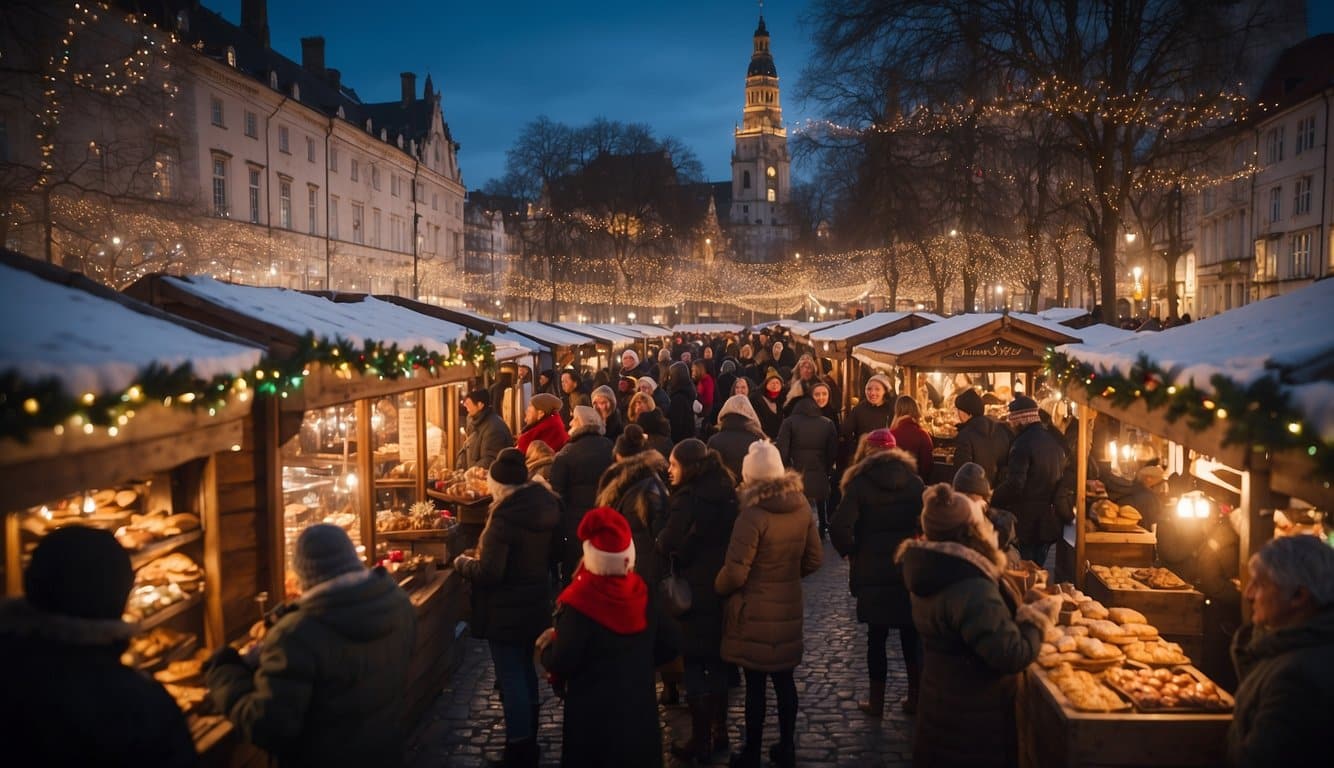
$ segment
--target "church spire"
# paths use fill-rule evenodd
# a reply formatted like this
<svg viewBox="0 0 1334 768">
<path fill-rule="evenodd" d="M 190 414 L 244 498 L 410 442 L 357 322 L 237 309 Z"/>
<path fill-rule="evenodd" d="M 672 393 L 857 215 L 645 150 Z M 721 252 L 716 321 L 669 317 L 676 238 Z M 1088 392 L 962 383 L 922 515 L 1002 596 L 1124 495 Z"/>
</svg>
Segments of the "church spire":
<svg viewBox="0 0 1334 768">
<path fill-rule="evenodd" d="M 782 134 L 782 115 L 777 70 L 770 47 L 770 37 L 762 14 L 753 36 L 753 50 L 746 77 L 746 97 L 741 132 L 746 133 L 759 131 Z"/>
</svg>

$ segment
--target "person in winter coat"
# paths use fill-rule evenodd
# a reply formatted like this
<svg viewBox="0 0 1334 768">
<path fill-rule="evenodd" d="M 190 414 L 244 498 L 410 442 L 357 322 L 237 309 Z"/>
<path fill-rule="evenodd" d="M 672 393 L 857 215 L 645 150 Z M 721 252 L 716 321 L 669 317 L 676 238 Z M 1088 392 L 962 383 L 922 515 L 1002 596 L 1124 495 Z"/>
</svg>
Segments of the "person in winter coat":
<svg viewBox="0 0 1334 768">
<path fill-rule="evenodd" d="M 502 418 L 491 407 L 490 393 L 483 388 L 470 392 L 463 400 L 463 405 L 467 415 L 466 426 L 467 436 L 463 450 L 463 464 L 468 467 L 489 467 L 501 450 L 510 447 L 514 441 L 512 434 Z"/>
<path fill-rule="evenodd" d="M 834 395 L 834 389 L 828 382 L 818 381 L 811 388 L 811 396 L 820 410 L 820 413 L 831 421 L 838 430 L 841 422 L 837 399 Z"/>
<path fill-rule="evenodd" d="M 913 746 L 913 766 L 1014 766 L 1018 765 L 1016 695 L 1021 673 L 1037 656 L 1045 629 L 1059 610 L 1059 597 L 1020 607 L 1018 597 L 1001 576 L 1004 558 L 995 547 L 995 535 L 980 508 L 942 482 L 925 490 L 920 521 L 926 539 L 904 541 L 897 555 L 911 599 L 913 622 L 922 638 L 925 651 Z"/>
<path fill-rule="evenodd" d="M 525 413 L 525 426 L 517 438 L 515 446 L 517 450 L 526 453 L 530 444 L 536 439 L 545 442 L 554 451 L 559 451 L 570 438 L 564 422 L 559 413 L 561 402 L 555 395 L 543 392 L 533 396 Z"/>
<path fill-rule="evenodd" d="M 582 405 L 590 405 L 589 399 L 578 372 L 573 369 L 568 368 L 561 371 L 559 379 L 561 406 L 561 415 L 565 424 L 572 429 L 573 408 Z"/>
<path fill-rule="evenodd" d="M 771 367 L 766 373 L 760 391 L 751 395 L 751 403 L 766 437 L 776 441 L 784 416 L 781 403 L 784 395 L 784 383 L 780 373 Z"/>
<path fill-rule="evenodd" d="M 814 359 L 810 354 L 802 354 L 795 364 L 791 378 L 787 385 L 783 405 L 784 414 L 790 414 L 798 401 L 803 398 L 809 396 L 811 388 L 819 381 L 818 372 Z"/>
<path fill-rule="evenodd" d="M 696 436 L 695 423 L 697 395 L 690 373 L 689 367 L 684 363 L 673 363 L 669 371 L 669 382 L 667 386 L 669 402 L 665 412 L 671 427 L 671 436 L 673 443 Z"/>
<path fill-rule="evenodd" d="M 915 458 L 898 446 L 891 430 L 881 429 L 865 435 L 842 480 L 842 499 L 831 521 L 830 539 L 839 553 L 849 561 L 849 587 L 857 602 L 857 620 L 867 625 L 867 661 L 870 695 L 857 705 L 864 713 L 877 718 L 883 717 L 888 668 L 886 645 L 890 628 L 897 630 L 908 679 L 908 694 L 901 704 L 904 712 L 915 713 L 921 673 L 920 640 L 912 622 L 911 605 L 900 568 L 893 561 L 900 544 L 917 534 L 924 486 L 915 469 Z"/>
<path fill-rule="evenodd" d="M 367 570 L 346 532 L 338 526 L 320 523 L 306 528 L 297 539 L 294 568 L 303 592 L 294 609 L 277 621 L 259 643 L 257 662 L 226 645 L 210 661 L 207 681 L 210 697 L 217 711 L 226 714 L 243 738 L 275 756 L 280 766 L 401 764 L 405 739 L 402 726 L 408 667 L 414 645 L 416 613 L 409 598 L 385 570 Z"/>
<path fill-rule="evenodd" d="M 628 413 L 629 400 L 637 393 L 637 378 L 627 375 L 623 375 L 617 379 L 616 388 L 617 410 L 625 417 Z"/>
<path fill-rule="evenodd" d="M 766 437 L 749 398 L 739 394 L 729 397 L 720 410 L 718 418 L 718 429 L 709 439 L 707 444 L 710 449 L 717 451 L 734 478 L 740 480 L 743 461 L 751 444 Z"/>
<path fill-rule="evenodd" d="M 779 766 L 795 766 L 795 724 L 798 702 L 793 673 L 803 656 L 804 599 L 801 579 L 820 568 L 823 548 L 798 473 L 785 470 L 777 448 L 765 441 L 753 442 L 743 463 L 742 484 L 738 492 L 739 514 L 733 528 L 723 566 L 715 578 L 715 591 L 726 598 L 720 657 L 743 668 L 746 686 L 745 742 L 741 751 L 733 754 L 732 765 L 746 768 L 759 766 L 766 706 L 766 681 L 773 681 L 779 717 L 780 740 L 770 751 L 770 759 Z"/>
<path fill-rule="evenodd" d="M 635 350 L 628 348 L 621 353 L 621 366 L 619 372 L 620 377 L 631 377 L 636 379 L 645 375 L 650 375 L 650 369 L 652 366 L 646 362 L 642 365 L 638 354 Z"/>
<path fill-rule="evenodd" d="M 1227 763 L 1234 768 L 1289 765 L 1317 765 L 1326 763 L 1330 712 L 1334 712 L 1334 551 L 1319 537 L 1298 535 L 1273 539 L 1252 556 L 1248 565 L 1250 576 L 1243 596 L 1251 608 L 1251 623 L 1240 628 L 1233 640 L 1232 653 L 1239 680 L 1227 742 Z"/>
<path fill-rule="evenodd" d="M 772 354 L 773 364 L 778 367 L 791 369 L 795 366 L 797 359 L 793 350 L 781 341 L 774 341 L 772 345 Z"/>
<path fill-rule="evenodd" d="M 544 483 L 530 481 L 523 455 L 514 449 L 506 449 L 489 468 L 488 485 L 493 501 L 475 556 L 461 554 L 452 562 L 456 571 L 471 584 L 471 628 L 473 636 L 487 640 L 502 701 L 505 723 L 505 745 L 502 765 L 536 767 L 540 758 L 537 742 L 539 691 L 533 659 L 534 641 L 549 624 L 551 612 L 548 575 L 552 537 L 560 522 L 559 501 Z"/>
<path fill-rule="evenodd" d="M 526 466 L 530 478 L 535 482 L 541 482 L 550 487 L 550 474 L 552 465 L 554 461 L 555 453 L 544 441 L 535 440 L 529 444 L 525 459 Z"/>
<path fill-rule="evenodd" d="M 981 396 L 971 386 L 955 397 L 956 414 L 959 420 L 954 458 L 954 468 L 956 472 L 965 463 L 972 462 L 982 466 L 986 470 L 988 481 L 994 486 L 999 482 L 999 470 L 1006 462 L 1011 441 L 1011 434 L 1006 427 L 986 416 Z"/>
<path fill-rule="evenodd" d="M 657 552 L 666 560 L 675 562 L 676 572 L 691 586 L 691 608 L 679 617 L 686 697 L 691 716 L 691 734 L 687 741 L 672 745 L 672 754 L 681 759 L 706 761 L 712 753 L 725 752 L 730 746 L 726 725 L 728 668 L 719 655 L 722 633 L 722 600 L 713 589 L 716 575 L 722 567 L 737 512 L 735 481 L 725 466 L 719 453 L 695 438 L 678 444 L 672 452 L 667 472 L 672 486 L 667 523 L 656 539 Z"/>
<path fill-rule="evenodd" d="M 730 391 L 730 395 L 742 395 L 749 399 L 754 392 L 754 386 L 751 379 L 743 375 L 737 377 L 732 386 Z"/>
<path fill-rule="evenodd" d="M 716 384 L 715 380 L 710 371 L 711 363 L 703 359 L 694 361 L 691 365 L 691 376 L 698 394 L 698 399 L 703 409 L 703 413 L 708 414 L 712 413 L 714 409 Z"/>
<path fill-rule="evenodd" d="M 121 768 L 148 765 L 182 768 L 199 764 L 185 716 L 161 685 L 149 676 L 121 663 L 120 657 L 138 629 L 120 618 L 135 579 L 129 555 L 110 532 L 82 526 L 67 526 L 52 531 L 39 541 L 23 574 L 24 597 L 0 599 L 0 717 L 4 723 L 6 764 L 16 766 L 115 766 Z"/>
<path fill-rule="evenodd" d="M 636 381 L 637 390 L 652 397 L 657 408 L 665 414 L 670 406 L 670 399 L 666 387 L 662 386 L 651 377 L 642 377 Z M 663 379 L 663 381 L 669 381 L 668 377 Z"/>
<path fill-rule="evenodd" d="M 920 425 L 920 409 L 915 399 L 906 395 L 900 395 L 894 402 L 894 419 L 890 428 L 899 447 L 914 457 L 916 461 L 916 471 L 925 483 L 930 479 L 933 463 L 933 442 L 930 436 Z"/>
<path fill-rule="evenodd" d="M 562 521 L 559 536 L 564 540 L 561 549 L 562 578 L 567 581 L 571 578 L 581 553 L 577 532 L 580 521 L 587 510 L 595 506 L 599 479 L 612 462 L 612 442 L 603 436 L 600 416 L 589 406 L 578 406 L 574 413 L 574 426 L 569 442 L 557 453 L 552 466 L 550 478 L 551 487 L 562 502 Z"/>
<path fill-rule="evenodd" d="M 893 408 L 892 401 L 894 390 L 889 378 L 882 374 L 874 374 L 867 382 L 864 389 L 864 398 L 851 409 L 841 426 L 844 455 L 851 455 L 856 449 L 862 437 L 875 429 L 889 428 L 893 419 Z"/>
<path fill-rule="evenodd" d="M 791 414 L 782 423 L 776 443 L 784 464 L 801 474 L 807 499 L 817 518 L 821 537 L 827 536 L 828 524 L 826 503 L 830 493 L 830 476 L 838 453 L 838 433 L 832 422 L 820 414 L 819 407 L 811 397 L 801 397 L 796 403 Z"/>
<path fill-rule="evenodd" d="M 625 423 L 617 407 L 616 393 L 608 386 L 599 386 L 593 393 L 591 397 L 592 405 L 603 419 L 604 423 L 605 436 L 614 442 L 624 429 Z"/>
<path fill-rule="evenodd" d="M 1022 560 L 1015 543 L 1017 522 L 1013 514 L 1008 511 L 994 507 L 990 503 L 992 492 L 984 470 L 980 465 L 970 462 L 959 468 L 952 481 L 952 489 L 978 504 L 997 534 L 997 548 L 1006 558 L 1006 568 L 1019 570 Z"/>
<path fill-rule="evenodd" d="M 1073 511 L 1059 512 L 1055 505 L 1057 492 L 1063 475 L 1065 460 L 1064 447 L 1039 422 L 1037 402 L 1021 394 L 1010 402 L 1008 418 L 1010 425 L 1018 432 L 1011 446 L 1004 478 L 992 494 L 995 505 L 1013 512 L 1017 520 L 1017 545 L 1022 558 L 1043 565 L 1050 547 L 1060 536 Z"/>
<path fill-rule="evenodd" d="M 716 422 L 717 414 L 726 398 L 733 394 L 733 389 L 738 376 L 736 371 L 737 365 L 734 359 L 728 358 L 722 360 L 715 383 L 715 391 L 713 401 L 713 410 L 706 414 L 710 423 Z"/>
<path fill-rule="evenodd" d="M 678 655 L 678 641 L 673 623 L 660 620 L 660 612 L 652 606 L 651 588 L 635 570 L 636 551 L 626 518 L 612 509 L 597 507 L 586 513 L 577 531 L 584 555 L 571 583 L 559 594 L 553 625 L 537 640 L 541 663 L 559 687 L 564 699 L 561 766 L 565 768 L 620 768 L 624 766 L 662 766 L 662 744 L 654 677 L 654 668 Z"/>
<path fill-rule="evenodd" d="M 669 495 L 665 481 L 669 464 L 663 455 L 649 445 L 646 434 L 636 425 L 631 425 L 615 443 L 613 451 L 614 460 L 599 479 L 596 506 L 613 508 L 625 516 L 630 526 L 638 554 L 637 571 L 651 584 L 655 585 L 661 576 L 660 560 L 656 555 L 655 540 L 667 521 Z"/>
</svg>

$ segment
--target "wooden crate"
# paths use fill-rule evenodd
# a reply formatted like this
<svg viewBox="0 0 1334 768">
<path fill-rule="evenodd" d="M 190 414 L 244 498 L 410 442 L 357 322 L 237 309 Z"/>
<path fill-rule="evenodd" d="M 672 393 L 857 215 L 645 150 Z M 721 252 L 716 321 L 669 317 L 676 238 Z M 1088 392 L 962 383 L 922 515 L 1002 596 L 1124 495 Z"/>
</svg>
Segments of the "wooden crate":
<svg viewBox="0 0 1334 768">
<path fill-rule="evenodd" d="M 1145 615 L 1149 623 L 1158 628 L 1164 636 L 1179 636 L 1202 637 L 1204 629 L 1204 595 L 1194 589 L 1180 590 L 1122 590 L 1109 588 L 1096 573 L 1088 571 L 1085 581 L 1085 593 L 1109 607 L 1117 606 L 1134 609 Z"/>
<path fill-rule="evenodd" d="M 1156 536 L 1151 532 L 1122 533 L 1092 531 L 1085 533 L 1085 559 L 1089 562 L 1110 565 L 1121 565 L 1131 567 L 1148 567 L 1154 564 L 1156 549 Z M 1066 526 L 1065 535 L 1057 542 L 1056 561 L 1056 581 L 1073 581 L 1077 570 L 1074 526 Z"/>
</svg>

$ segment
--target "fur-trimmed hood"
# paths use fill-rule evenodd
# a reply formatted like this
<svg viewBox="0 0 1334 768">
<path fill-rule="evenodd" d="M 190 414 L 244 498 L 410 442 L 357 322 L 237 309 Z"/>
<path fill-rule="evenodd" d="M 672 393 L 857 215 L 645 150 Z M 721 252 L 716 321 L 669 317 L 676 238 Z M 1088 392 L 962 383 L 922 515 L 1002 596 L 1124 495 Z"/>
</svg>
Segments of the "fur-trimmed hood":
<svg viewBox="0 0 1334 768">
<path fill-rule="evenodd" d="M 661 484 L 667 470 L 667 460 L 657 450 L 647 449 L 639 453 L 615 462 L 604 472 L 600 480 L 597 498 L 597 506 L 615 507 L 625 493 L 639 483 L 652 477 L 657 479 Z"/>
<path fill-rule="evenodd" d="M 869 473 L 873 483 L 888 490 L 895 490 L 906 486 L 910 478 L 916 476 L 917 462 L 913 456 L 900 448 L 895 447 L 869 454 L 846 470 L 840 483 L 840 490 L 846 493 L 850 483 L 865 473 Z"/>
<path fill-rule="evenodd" d="M 0 636 L 41 640 L 67 646 L 95 647 L 100 646 L 124 646 L 132 636 L 139 632 L 137 625 L 118 620 L 95 620 L 38 611 L 22 598 L 0 599 Z"/>
<path fill-rule="evenodd" d="M 806 499 L 801 475 L 794 470 L 788 469 L 782 477 L 771 480 L 744 483 L 737 489 L 738 501 L 741 508 L 758 507 L 773 513 L 783 513 L 800 509 L 809 511 L 809 504 Z"/>
<path fill-rule="evenodd" d="M 935 594 L 960 581 L 970 578 L 985 578 L 996 582 L 1000 579 L 1004 562 L 1004 554 L 997 552 L 995 561 L 960 542 L 943 542 L 918 539 L 910 539 L 901 543 L 894 560 L 902 565 L 905 583 L 913 594 L 928 596 Z"/>
<path fill-rule="evenodd" d="M 605 433 L 605 424 L 583 424 L 570 430 L 569 432 L 570 442 L 586 435 L 594 435 L 603 436 Z"/>
</svg>

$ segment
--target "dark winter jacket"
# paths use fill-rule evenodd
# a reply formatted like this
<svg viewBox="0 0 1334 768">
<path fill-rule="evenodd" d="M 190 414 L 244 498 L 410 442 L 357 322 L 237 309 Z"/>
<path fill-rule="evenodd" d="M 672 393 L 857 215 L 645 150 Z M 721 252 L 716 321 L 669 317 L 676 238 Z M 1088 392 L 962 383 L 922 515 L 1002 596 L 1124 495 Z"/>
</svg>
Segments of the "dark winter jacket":
<svg viewBox="0 0 1334 768">
<path fill-rule="evenodd" d="M 576 431 L 564 448 L 554 458 L 550 478 L 551 487 L 562 503 L 562 521 L 559 536 L 563 538 L 560 557 L 564 568 L 563 574 L 568 578 L 582 555 L 582 548 L 577 536 L 577 528 L 587 510 L 595 507 L 599 479 L 613 460 L 611 441 L 596 432 L 595 428 L 585 427 Z"/>
<path fill-rule="evenodd" d="M 489 467 L 501 450 L 513 445 L 513 437 L 504 420 L 488 405 L 476 416 L 469 416 L 467 420 L 468 436 L 463 448 L 464 456 L 463 464 L 467 467 Z"/>
<path fill-rule="evenodd" d="M 708 447 L 719 452 L 725 464 L 732 472 L 738 483 L 741 477 L 742 462 L 751 444 L 757 440 L 765 439 L 764 435 L 755 431 L 752 423 L 742 415 L 729 413 L 720 417 L 720 429 L 708 440 Z"/>
<path fill-rule="evenodd" d="M 619 410 L 613 410 L 609 416 L 605 419 L 604 426 L 604 435 L 614 443 L 624 430 L 625 424 L 623 416 Z"/>
<path fill-rule="evenodd" d="M 116 768 L 146 765 L 174 767 L 196 766 L 198 758 L 183 714 L 161 685 L 144 674 L 121 664 L 120 657 L 135 629 L 125 622 L 92 620 L 35 611 L 23 598 L 0 601 L 0 710 L 6 764 L 16 766 L 108 766 Z"/>
<path fill-rule="evenodd" d="M 636 552 L 635 570 L 645 578 L 649 585 L 655 587 L 661 573 L 661 565 L 656 552 L 655 539 L 667 522 L 669 493 L 664 480 L 667 470 L 667 460 L 655 450 L 646 450 L 638 454 L 615 461 L 611 464 L 600 478 L 596 506 L 610 507 L 619 511 L 629 524 Z"/>
<path fill-rule="evenodd" d="M 654 670 L 680 654 L 674 623 L 662 620 L 651 596 L 646 609 L 647 629 L 632 635 L 617 634 L 567 605 L 557 609 L 554 620 L 556 635 L 540 656 L 543 667 L 564 682 L 564 708 L 560 765 L 564 768 L 620 768 L 624 766 L 662 766 L 662 745 Z"/>
<path fill-rule="evenodd" d="M 901 547 L 898 558 L 911 596 L 913 618 L 925 651 L 913 748 L 913 766 L 1017 766 L 1016 697 L 1022 671 L 1036 659 L 1043 633 L 1033 624 L 1014 621 L 1017 600 L 999 580 L 1000 566 L 960 543 L 910 540 Z"/>
<path fill-rule="evenodd" d="M 652 394 L 655 404 L 660 412 L 665 415 L 669 410 L 671 402 L 669 394 L 664 387 L 660 385 L 653 390 Z"/>
<path fill-rule="evenodd" d="M 1236 705 L 1227 740 L 1228 763 L 1235 768 L 1267 766 L 1311 766 L 1328 764 L 1327 744 L 1330 712 L 1334 712 L 1334 606 L 1325 606 L 1318 614 L 1300 625 L 1263 632 L 1250 625 L 1243 626 L 1233 639 L 1232 652 L 1239 682 L 1235 697 Z"/>
<path fill-rule="evenodd" d="M 858 622 L 898 627 L 911 626 L 911 605 L 900 567 L 893 560 L 901 543 L 918 533 L 924 484 L 915 471 L 911 455 L 895 448 L 870 454 L 847 470 L 841 483 L 842 499 L 830 522 L 830 539 L 840 555 L 849 558 L 849 588 L 857 600 Z"/>
<path fill-rule="evenodd" d="M 534 424 L 525 428 L 518 437 L 515 446 L 517 450 L 526 454 L 529 445 L 536 440 L 543 440 L 554 452 L 559 452 L 569 440 L 568 432 L 559 413 L 554 412 L 544 417 Z"/>
<path fill-rule="evenodd" d="M 663 411 L 655 409 L 641 413 L 635 421 L 645 432 L 649 446 L 664 456 L 669 456 L 674 446 L 671 436 L 671 429 Z"/>
<path fill-rule="evenodd" d="M 916 461 L 916 472 L 925 482 L 929 481 L 934 463 L 932 438 L 914 419 L 905 416 L 892 430 L 897 446 L 914 457 Z"/>
<path fill-rule="evenodd" d="M 678 618 L 682 635 L 682 653 L 688 657 L 718 658 L 721 641 L 723 601 L 714 590 L 714 581 L 723 564 L 737 513 L 737 499 L 732 478 L 723 470 L 715 466 L 672 490 L 667 524 L 657 538 L 657 550 L 664 560 L 674 557 L 679 575 L 689 583 L 692 595 L 691 609 Z"/>
<path fill-rule="evenodd" d="M 510 645 L 530 645 L 550 623 L 551 599 L 548 575 L 553 536 L 560 523 L 559 499 L 541 482 L 527 482 L 494 505 L 480 539 L 476 558 L 461 561 L 458 572 L 471 584 L 471 629 L 475 637 Z"/>
<path fill-rule="evenodd" d="M 803 653 L 804 600 L 801 579 L 819 569 L 824 550 L 798 474 L 789 470 L 779 479 L 743 484 L 738 492 L 739 514 L 733 528 L 724 563 L 715 580 L 715 590 L 726 599 L 721 657 L 748 670 L 773 672 L 794 669 L 801 661 Z"/>
<path fill-rule="evenodd" d="M 408 667 L 414 645 L 415 611 L 407 595 L 383 569 L 337 577 L 305 593 L 297 608 L 274 624 L 263 641 L 258 670 L 236 662 L 217 665 L 207 675 L 212 702 L 238 729 L 244 738 L 274 755 L 281 766 L 346 765 L 400 765 L 405 737 L 402 720 Z M 362 577 L 350 584 L 342 580 L 350 577 Z"/>
<path fill-rule="evenodd" d="M 696 387 L 691 378 L 689 368 L 685 363 L 677 362 L 670 367 L 670 378 L 666 386 L 669 398 L 669 403 L 665 410 L 671 429 L 671 438 L 674 443 L 696 436 L 694 404 L 698 398 Z"/>
<path fill-rule="evenodd" d="M 840 435 L 842 442 L 842 450 L 845 456 L 850 457 L 855 454 L 858 442 L 861 437 L 879 428 L 889 428 L 893 418 L 893 403 L 885 402 L 878 406 L 874 406 L 867 400 L 863 399 L 849 411 L 846 418 L 840 426 Z"/>
<path fill-rule="evenodd" d="M 1065 466 L 1065 453 L 1061 443 L 1037 422 L 1025 426 L 1015 439 L 1011 447 L 1003 481 L 994 490 L 992 503 L 1013 513 L 1017 520 L 1016 536 L 1020 544 L 1050 543 L 1059 540 L 1065 521 L 1054 507 Z"/>
<path fill-rule="evenodd" d="M 587 406 L 591 406 L 591 401 L 589 395 L 583 391 L 581 387 L 576 387 L 575 390 L 569 393 L 561 392 L 559 396 L 562 402 L 560 413 L 563 422 L 568 429 L 572 423 L 573 411 L 574 408 L 581 405 Z"/>
<path fill-rule="evenodd" d="M 766 437 L 772 441 L 776 441 L 784 419 L 784 414 L 780 406 L 780 402 L 783 396 L 781 392 L 776 400 L 770 398 L 762 391 L 752 394 L 750 399 Z"/>
<path fill-rule="evenodd" d="M 1005 465 L 1009 451 L 1012 435 L 1008 427 L 984 415 L 973 417 L 958 427 L 954 460 L 954 467 L 956 471 L 965 463 L 971 462 L 979 464 L 985 470 L 990 484 L 994 489 L 999 481 L 999 469 Z"/>
<path fill-rule="evenodd" d="M 838 435 L 832 422 L 820 414 L 820 409 L 810 397 L 801 397 L 796 403 L 791 414 L 783 421 L 776 443 L 785 465 L 797 471 L 802 475 L 806 498 L 822 501 L 828 498 L 830 493 L 830 476 L 837 458 L 838 444 Z"/>
</svg>

